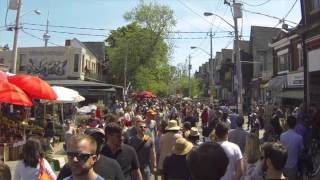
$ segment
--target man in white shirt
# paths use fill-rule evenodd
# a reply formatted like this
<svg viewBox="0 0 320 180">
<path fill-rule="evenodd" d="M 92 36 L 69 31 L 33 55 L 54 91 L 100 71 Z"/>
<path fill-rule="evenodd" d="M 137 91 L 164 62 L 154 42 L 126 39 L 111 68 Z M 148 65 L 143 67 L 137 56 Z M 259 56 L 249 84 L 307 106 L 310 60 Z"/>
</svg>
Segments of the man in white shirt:
<svg viewBox="0 0 320 180">
<path fill-rule="evenodd" d="M 228 157 L 229 161 L 229 162 L 226 173 L 225 174 L 220 180 L 240 180 L 241 177 L 243 172 L 243 159 L 241 151 L 238 145 L 235 144 L 228 141 L 228 135 L 229 125 L 225 122 L 219 122 L 216 126 L 215 130 L 215 134 L 217 139 L 217 143 L 219 143 L 226 153 Z"/>
</svg>

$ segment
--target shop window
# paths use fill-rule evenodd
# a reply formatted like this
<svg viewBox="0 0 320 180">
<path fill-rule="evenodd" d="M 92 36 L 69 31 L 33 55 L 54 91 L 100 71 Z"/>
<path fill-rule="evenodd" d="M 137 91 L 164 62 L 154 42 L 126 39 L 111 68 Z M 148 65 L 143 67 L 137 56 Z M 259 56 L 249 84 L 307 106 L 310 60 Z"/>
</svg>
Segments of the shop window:
<svg viewBox="0 0 320 180">
<path fill-rule="evenodd" d="M 78 72 L 79 70 L 79 61 L 80 55 L 79 54 L 75 54 L 74 57 L 74 72 Z"/>
</svg>

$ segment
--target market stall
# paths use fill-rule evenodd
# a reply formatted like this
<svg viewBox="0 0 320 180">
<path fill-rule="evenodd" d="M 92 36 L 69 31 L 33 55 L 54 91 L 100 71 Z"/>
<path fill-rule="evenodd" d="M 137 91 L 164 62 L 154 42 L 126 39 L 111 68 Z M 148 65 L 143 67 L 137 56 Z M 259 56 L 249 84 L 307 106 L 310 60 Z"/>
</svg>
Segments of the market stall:
<svg viewBox="0 0 320 180">
<path fill-rule="evenodd" d="M 20 155 L 22 150 L 22 147 L 25 143 L 28 136 L 33 134 L 42 135 L 43 133 L 43 128 L 39 126 L 34 125 L 28 116 L 30 109 L 29 107 L 33 105 L 32 100 L 37 99 L 46 99 L 55 100 L 57 97 L 56 93 L 52 90 L 51 86 L 44 81 L 38 77 L 29 75 L 22 74 L 12 75 L 8 76 L 1 71 L 0 84 L 0 102 L 1 106 L 0 115 L 0 159 L 5 161 L 10 160 L 15 160 L 20 159 Z"/>
</svg>

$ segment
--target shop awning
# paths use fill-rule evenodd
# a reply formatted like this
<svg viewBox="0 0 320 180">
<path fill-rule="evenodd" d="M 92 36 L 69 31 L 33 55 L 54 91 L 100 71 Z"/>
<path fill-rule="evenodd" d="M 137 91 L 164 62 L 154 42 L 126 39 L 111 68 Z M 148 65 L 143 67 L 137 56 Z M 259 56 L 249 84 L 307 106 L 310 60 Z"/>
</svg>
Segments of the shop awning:
<svg viewBox="0 0 320 180">
<path fill-rule="evenodd" d="M 273 78 L 270 80 L 269 81 L 265 86 L 266 87 L 270 89 L 280 89 L 284 88 L 287 81 L 287 76 L 285 75 L 281 76 L 277 76 Z"/>
<path fill-rule="evenodd" d="M 103 83 L 90 81 L 76 80 L 45 80 L 51 85 L 53 85 L 67 87 L 88 87 L 93 88 L 91 87 L 100 88 L 114 88 L 118 89 L 119 88 L 123 88 L 123 86 L 121 86 L 110 84 Z"/>
<path fill-rule="evenodd" d="M 296 90 L 288 90 L 281 92 L 278 96 L 278 97 L 292 99 L 303 99 L 304 97 L 304 93 L 303 89 L 300 89 Z"/>
</svg>

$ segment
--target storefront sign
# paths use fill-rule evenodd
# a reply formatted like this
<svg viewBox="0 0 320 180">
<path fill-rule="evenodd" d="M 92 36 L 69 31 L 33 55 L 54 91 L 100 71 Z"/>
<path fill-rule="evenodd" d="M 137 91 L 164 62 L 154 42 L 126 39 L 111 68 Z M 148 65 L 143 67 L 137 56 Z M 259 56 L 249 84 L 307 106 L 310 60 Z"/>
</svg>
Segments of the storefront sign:
<svg viewBox="0 0 320 180">
<path fill-rule="evenodd" d="M 287 77 L 287 81 L 288 87 L 290 87 L 295 86 L 295 87 L 299 86 L 303 86 L 304 82 L 304 76 L 303 72 L 299 72 L 297 73 L 288 74 Z"/>
<path fill-rule="evenodd" d="M 319 71 L 320 69 L 320 48 L 313 50 L 308 53 L 309 67 L 309 72 Z"/>
</svg>

